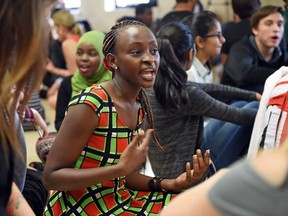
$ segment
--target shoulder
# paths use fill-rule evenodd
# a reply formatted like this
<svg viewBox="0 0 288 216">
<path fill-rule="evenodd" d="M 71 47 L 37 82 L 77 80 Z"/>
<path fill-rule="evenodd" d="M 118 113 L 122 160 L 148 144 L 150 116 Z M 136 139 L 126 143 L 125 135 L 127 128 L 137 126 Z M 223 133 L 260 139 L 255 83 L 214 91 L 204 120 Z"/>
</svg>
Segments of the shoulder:
<svg viewBox="0 0 288 216">
<path fill-rule="evenodd" d="M 249 36 L 245 36 L 244 38 L 236 42 L 231 48 L 231 53 L 237 53 L 237 55 L 242 53 L 241 52 L 253 53 L 254 54 L 256 50 L 255 49 L 251 41 Z"/>
<path fill-rule="evenodd" d="M 98 110 L 98 111 L 102 109 L 105 105 L 105 104 L 109 103 L 110 99 L 110 98 L 106 91 L 98 84 L 95 84 L 81 91 L 74 96 L 71 100 L 69 104 L 69 106 L 71 106 L 77 104 L 86 104 L 92 107 L 95 111 Z"/>
<path fill-rule="evenodd" d="M 66 40 L 62 42 L 62 49 L 64 49 L 68 47 L 72 47 L 75 46 L 76 47 L 77 46 L 77 42 L 72 38 L 68 38 L 70 39 L 66 39 Z"/>
</svg>

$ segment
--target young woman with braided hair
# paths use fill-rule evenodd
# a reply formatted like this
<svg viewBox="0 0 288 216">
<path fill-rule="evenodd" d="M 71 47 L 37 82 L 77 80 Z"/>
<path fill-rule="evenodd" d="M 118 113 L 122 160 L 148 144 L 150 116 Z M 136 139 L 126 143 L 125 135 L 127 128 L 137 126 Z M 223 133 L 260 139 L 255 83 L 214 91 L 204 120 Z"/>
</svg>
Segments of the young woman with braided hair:
<svg viewBox="0 0 288 216">
<path fill-rule="evenodd" d="M 154 130 L 147 130 L 145 137 L 142 128 L 147 117 L 149 126 L 153 126 L 152 116 L 147 99 L 142 88 L 152 87 L 159 64 L 158 45 L 152 32 L 140 22 L 134 21 L 123 21 L 115 25 L 105 37 L 103 43 L 104 65 L 113 72 L 113 79 L 109 81 L 89 87 L 74 96 L 69 104 L 67 113 L 55 140 L 45 164 L 43 182 L 47 189 L 57 190 L 52 193 L 44 214 L 49 215 L 148 215 L 157 215 L 163 206 L 169 203 L 173 195 L 167 192 L 181 189 L 197 181 L 203 174 L 203 170 L 209 166 L 209 155 L 203 158 L 201 152 L 193 156 L 194 171 L 190 169 L 190 164 L 187 164 L 185 172 L 175 179 L 164 179 L 160 177 L 152 178 L 138 173 L 137 169 L 143 164 L 147 156 L 149 140 Z"/>
</svg>

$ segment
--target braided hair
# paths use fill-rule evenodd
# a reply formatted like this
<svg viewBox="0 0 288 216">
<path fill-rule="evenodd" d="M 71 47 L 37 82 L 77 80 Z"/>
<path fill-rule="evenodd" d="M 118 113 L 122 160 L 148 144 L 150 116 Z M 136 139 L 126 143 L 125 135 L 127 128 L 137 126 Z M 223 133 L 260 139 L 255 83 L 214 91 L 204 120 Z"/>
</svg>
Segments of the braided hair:
<svg viewBox="0 0 288 216">
<path fill-rule="evenodd" d="M 116 54 L 115 46 L 120 29 L 121 30 L 128 28 L 132 26 L 141 26 L 146 27 L 144 26 L 146 25 L 139 21 L 133 20 L 123 20 L 123 21 L 116 23 L 111 29 L 105 36 L 103 43 L 103 46 L 102 51 L 104 55 L 104 64 L 106 68 L 107 69 L 111 71 L 112 71 L 114 77 L 115 70 L 109 65 L 109 64 L 106 58 L 106 57 L 109 53 Z M 144 90 L 143 91 L 142 87 L 139 93 L 139 100 L 144 109 L 145 115 L 150 126 L 153 130 L 153 141 L 162 152 L 164 150 L 159 141 L 159 139 L 155 130 L 154 125 L 152 110 L 147 96 Z"/>
</svg>

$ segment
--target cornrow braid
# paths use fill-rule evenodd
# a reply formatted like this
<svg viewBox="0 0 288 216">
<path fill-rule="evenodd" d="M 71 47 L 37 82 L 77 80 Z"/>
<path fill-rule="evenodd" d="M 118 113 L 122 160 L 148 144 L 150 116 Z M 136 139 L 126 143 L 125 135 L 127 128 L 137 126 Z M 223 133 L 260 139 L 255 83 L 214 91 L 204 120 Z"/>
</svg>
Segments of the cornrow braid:
<svg viewBox="0 0 288 216">
<path fill-rule="evenodd" d="M 126 28 L 130 26 L 145 26 L 143 23 L 135 20 L 123 20 L 123 21 L 116 23 L 111 29 L 105 36 L 103 43 L 103 46 L 102 51 L 105 57 L 110 53 L 114 53 L 115 51 L 115 46 L 119 30 Z"/>
<path fill-rule="evenodd" d="M 156 145 L 159 149 L 159 150 L 163 152 L 164 150 L 163 146 L 160 143 L 159 138 L 156 131 L 154 126 L 154 122 L 153 118 L 152 109 L 147 96 L 143 88 L 141 88 L 139 96 L 140 96 L 140 100 L 143 106 L 145 113 L 147 113 L 147 120 L 151 128 L 154 129 L 153 132 L 153 140 Z"/>
<path fill-rule="evenodd" d="M 103 46 L 102 51 L 104 55 L 104 60 L 105 64 L 108 64 L 106 57 L 109 53 L 115 54 L 115 45 L 116 43 L 119 30 L 125 29 L 126 28 L 130 26 L 146 26 L 143 23 L 136 20 L 123 20 L 123 21 L 116 23 L 111 29 L 105 36 L 103 43 Z M 162 151 L 164 151 L 164 149 L 161 145 L 159 141 L 159 139 L 156 132 L 154 128 L 154 123 L 153 119 L 152 110 L 147 96 L 144 90 L 141 88 L 139 95 L 140 96 L 140 100 L 143 106 L 145 114 L 146 112 L 147 114 L 147 120 L 153 130 L 153 138 L 154 142 L 158 148 Z M 109 68 L 109 64 L 105 66 Z M 109 70 L 113 70 L 110 66 Z"/>
</svg>

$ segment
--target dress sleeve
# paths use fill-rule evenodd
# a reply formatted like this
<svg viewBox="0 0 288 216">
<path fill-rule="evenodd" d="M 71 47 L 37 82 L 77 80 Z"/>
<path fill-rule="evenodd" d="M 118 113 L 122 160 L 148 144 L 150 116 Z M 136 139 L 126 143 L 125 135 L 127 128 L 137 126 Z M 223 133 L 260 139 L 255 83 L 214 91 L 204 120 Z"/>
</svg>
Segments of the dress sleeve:
<svg viewBox="0 0 288 216">
<path fill-rule="evenodd" d="M 106 102 L 108 102 L 109 98 L 108 96 L 103 89 L 99 86 L 91 86 L 81 91 L 72 98 L 69 104 L 68 108 L 71 106 L 78 104 L 85 104 L 89 106 L 94 110 L 99 118 L 103 108 L 103 104 Z"/>
</svg>

